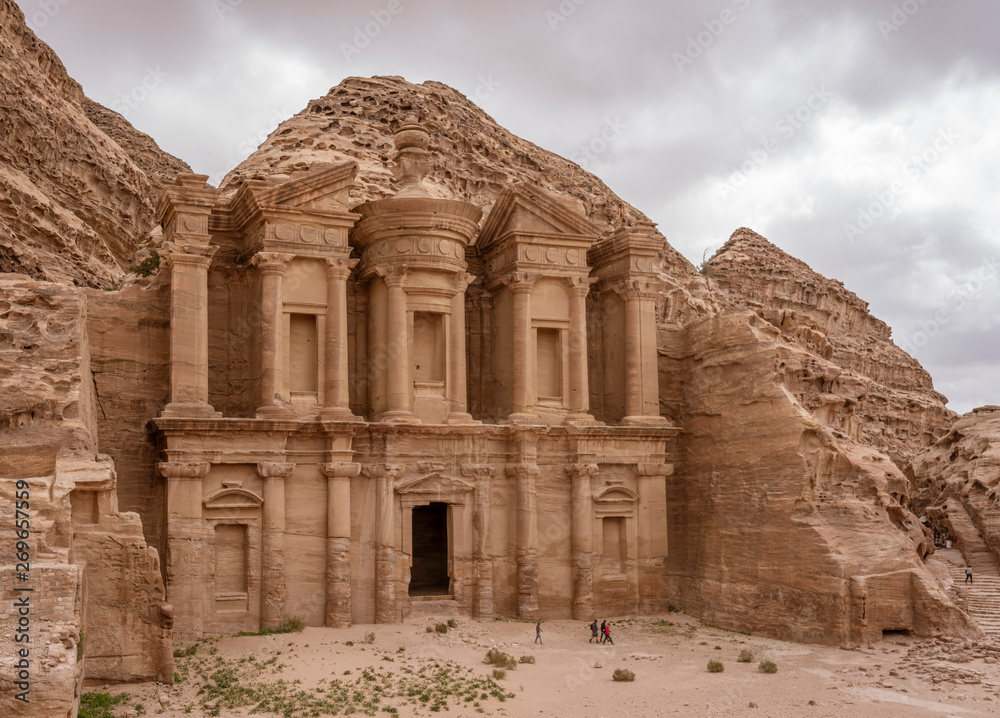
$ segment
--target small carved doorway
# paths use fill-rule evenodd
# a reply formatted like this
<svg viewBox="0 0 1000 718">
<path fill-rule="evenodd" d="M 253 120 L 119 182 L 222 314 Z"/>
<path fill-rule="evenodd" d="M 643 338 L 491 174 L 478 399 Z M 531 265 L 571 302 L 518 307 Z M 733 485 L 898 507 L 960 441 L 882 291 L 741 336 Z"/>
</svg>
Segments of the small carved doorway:
<svg viewBox="0 0 1000 718">
<path fill-rule="evenodd" d="M 412 507 L 412 563 L 409 587 L 409 596 L 450 596 L 448 516 L 448 504 L 440 502 L 432 502 L 426 505 L 420 505 Z"/>
</svg>

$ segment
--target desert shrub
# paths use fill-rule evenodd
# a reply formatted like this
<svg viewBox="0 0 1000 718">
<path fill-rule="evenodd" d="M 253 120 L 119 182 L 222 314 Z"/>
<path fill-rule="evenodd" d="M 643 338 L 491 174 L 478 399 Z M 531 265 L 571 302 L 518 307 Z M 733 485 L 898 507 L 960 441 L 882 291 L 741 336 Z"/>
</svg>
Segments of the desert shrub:
<svg viewBox="0 0 1000 718">
<path fill-rule="evenodd" d="M 198 643 L 193 643 L 182 649 L 174 649 L 173 653 L 173 657 L 176 658 L 189 657 L 195 655 L 198 649 Z"/>
<path fill-rule="evenodd" d="M 518 661 L 521 664 L 535 664 L 536 661 L 534 656 L 528 655 L 522 655 Z"/>
<path fill-rule="evenodd" d="M 720 673 L 724 671 L 724 666 L 722 662 L 714 660 L 710 660 L 708 664 L 707 668 L 709 672 L 716 673 Z"/>
<path fill-rule="evenodd" d="M 90 692 L 83 694 L 80 700 L 80 706 L 78 714 L 79 718 L 115 718 L 111 708 L 127 703 L 130 697 L 125 692 L 112 697 L 108 692 Z"/>
<path fill-rule="evenodd" d="M 620 682 L 632 682 L 635 678 L 635 673 L 627 669 L 617 668 L 613 673 L 613 681 Z"/>
<path fill-rule="evenodd" d="M 714 648 L 714 650 L 722 650 L 721 646 L 717 645 Z"/>
<path fill-rule="evenodd" d="M 758 668 L 760 672 L 765 673 L 772 674 L 777 672 L 777 665 L 773 661 L 767 660 L 762 660 L 759 664 Z"/>
<path fill-rule="evenodd" d="M 365 634 L 364 641 L 365 643 L 370 644 L 374 643 L 375 639 L 375 635 L 374 632 L 369 632 Z"/>
<path fill-rule="evenodd" d="M 435 630 L 439 633 L 446 634 L 448 631 L 448 625 L 445 623 L 439 623 L 435 625 Z"/>
<path fill-rule="evenodd" d="M 493 669 L 492 674 L 494 679 L 501 680 L 506 677 L 506 670 L 500 669 Z"/>
<path fill-rule="evenodd" d="M 518 664 L 516 659 L 512 656 L 496 649 L 490 649 L 487 653 L 484 660 L 486 664 L 505 669 L 515 669 Z"/>
<path fill-rule="evenodd" d="M 738 662 L 745 663 L 750 663 L 754 660 L 754 655 L 752 651 L 748 649 L 743 649 L 740 653 L 738 658 Z"/>
<path fill-rule="evenodd" d="M 160 263 L 160 257 L 156 249 L 151 249 L 148 257 L 138 264 L 128 266 L 129 271 L 142 277 L 147 277 L 157 271 Z"/>
<path fill-rule="evenodd" d="M 447 619 L 447 624 L 449 628 L 457 628 L 457 623 L 455 619 Z"/>
<path fill-rule="evenodd" d="M 428 633 L 432 633 L 434 632 L 434 628 L 431 626 L 426 626 L 425 628 L 425 632 Z"/>
</svg>

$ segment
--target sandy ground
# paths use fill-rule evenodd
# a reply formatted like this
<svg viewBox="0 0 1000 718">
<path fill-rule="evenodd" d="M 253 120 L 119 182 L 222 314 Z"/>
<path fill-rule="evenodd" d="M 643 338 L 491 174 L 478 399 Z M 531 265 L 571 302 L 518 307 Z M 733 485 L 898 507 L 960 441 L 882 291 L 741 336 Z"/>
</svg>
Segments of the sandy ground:
<svg viewBox="0 0 1000 718">
<path fill-rule="evenodd" d="M 400 626 L 358 626 L 347 629 L 307 628 L 302 633 L 230 638 L 199 642 L 195 655 L 177 660 L 179 674 L 187 677 L 172 688 L 151 683 L 122 686 L 88 685 L 86 691 L 129 692 L 131 703 L 113 709 L 116 716 L 140 715 L 199 716 L 214 714 L 211 696 L 197 691 L 219 667 L 239 667 L 242 687 L 282 680 L 307 694 L 328 689 L 338 680 L 350 691 L 379 682 L 407 678 L 415 685 L 426 678 L 413 678 L 422 668 L 427 675 L 448 667 L 472 680 L 486 680 L 494 669 L 482 661 L 491 646 L 516 656 L 534 656 L 536 663 L 519 665 L 497 683 L 508 696 L 503 702 L 474 690 L 475 702 L 452 696 L 437 712 L 417 697 L 383 696 L 366 711 L 373 715 L 426 716 L 571 716 L 575 718 L 672 715 L 785 717 L 1000 716 L 1000 663 L 981 657 L 957 665 L 932 642 L 902 637 L 855 649 L 792 644 L 706 627 L 680 613 L 662 617 L 613 621 L 613 645 L 590 644 L 587 625 L 573 621 L 543 622 L 543 645 L 534 644 L 534 624 L 509 621 L 478 622 L 461 618 L 447 634 L 426 631 L 444 618 L 416 618 Z M 219 716 L 271 716 L 250 706 L 236 708 L 215 705 Z M 635 682 L 612 682 L 616 667 L 634 671 Z M 758 671 L 760 659 L 772 660 L 779 668 L 774 675 Z M 754 652 L 753 663 L 741 663 L 736 660 L 744 648 Z M 709 659 L 723 662 L 723 673 L 707 672 Z M 359 702 L 353 715 L 365 715 Z"/>
</svg>

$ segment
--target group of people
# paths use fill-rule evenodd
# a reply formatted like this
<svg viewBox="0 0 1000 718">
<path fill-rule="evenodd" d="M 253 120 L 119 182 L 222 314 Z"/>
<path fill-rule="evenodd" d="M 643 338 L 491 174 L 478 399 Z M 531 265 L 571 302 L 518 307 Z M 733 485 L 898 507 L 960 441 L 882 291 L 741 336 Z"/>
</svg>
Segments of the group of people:
<svg viewBox="0 0 1000 718">
<path fill-rule="evenodd" d="M 599 643 L 610 643 L 614 646 L 614 643 L 611 637 L 610 625 L 606 620 L 602 620 L 599 628 L 595 617 L 590 627 L 592 635 L 589 642 L 593 643 L 594 639 L 599 639 Z"/>
<path fill-rule="evenodd" d="M 589 642 L 593 643 L 594 639 L 599 639 L 599 643 L 609 643 L 614 645 L 611 635 L 610 624 L 603 619 L 599 627 L 595 617 L 590 627 L 592 635 Z M 539 644 L 543 644 L 541 633 L 542 633 L 540 621 L 536 623 L 536 634 L 535 643 Z"/>
</svg>

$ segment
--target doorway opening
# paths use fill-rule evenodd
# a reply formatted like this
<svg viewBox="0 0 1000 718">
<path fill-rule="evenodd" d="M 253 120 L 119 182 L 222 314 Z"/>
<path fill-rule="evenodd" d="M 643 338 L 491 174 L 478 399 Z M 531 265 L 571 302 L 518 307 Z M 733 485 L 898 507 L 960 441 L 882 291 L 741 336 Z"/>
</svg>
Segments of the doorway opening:
<svg viewBox="0 0 1000 718">
<path fill-rule="evenodd" d="M 412 510 L 412 564 L 409 591 L 409 596 L 446 596 L 450 594 L 450 579 L 448 569 L 448 530 L 447 503 L 433 502 L 424 506 L 415 506 Z"/>
</svg>

